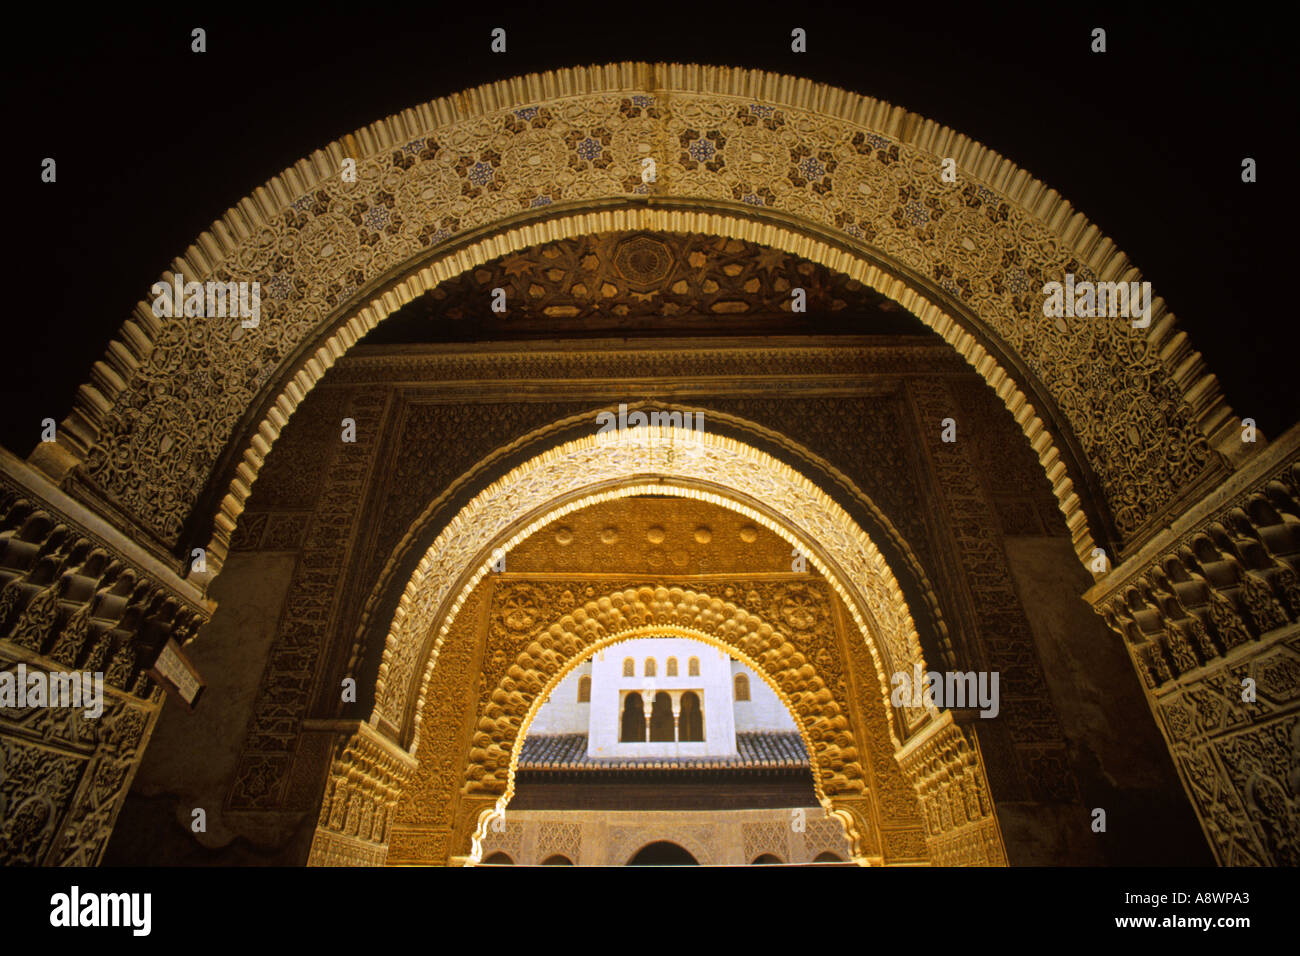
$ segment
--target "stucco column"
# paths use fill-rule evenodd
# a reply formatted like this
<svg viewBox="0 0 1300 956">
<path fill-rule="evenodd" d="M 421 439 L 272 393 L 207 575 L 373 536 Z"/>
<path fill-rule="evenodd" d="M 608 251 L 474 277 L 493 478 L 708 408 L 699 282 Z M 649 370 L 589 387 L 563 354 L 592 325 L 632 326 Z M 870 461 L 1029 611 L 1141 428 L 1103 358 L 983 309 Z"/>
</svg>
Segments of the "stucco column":
<svg viewBox="0 0 1300 956">
<path fill-rule="evenodd" d="M 1186 792 L 1214 854 L 1222 865 L 1295 865 L 1300 859 L 1294 835 L 1300 801 L 1296 797 L 1296 749 L 1300 741 L 1300 687 L 1293 664 L 1300 647 L 1300 538 L 1294 517 L 1300 513 L 1300 427 L 1295 425 L 1098 581 L 1084 596 L 1123 641 Z"/>
</svg>

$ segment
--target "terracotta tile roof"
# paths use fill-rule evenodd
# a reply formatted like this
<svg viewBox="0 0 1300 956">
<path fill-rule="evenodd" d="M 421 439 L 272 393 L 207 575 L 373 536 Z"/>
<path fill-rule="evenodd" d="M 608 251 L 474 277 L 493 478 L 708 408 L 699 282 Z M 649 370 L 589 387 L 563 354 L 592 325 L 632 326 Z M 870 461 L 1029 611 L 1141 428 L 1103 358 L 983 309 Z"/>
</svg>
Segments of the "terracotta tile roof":
<svg viewBox="0 0 1300 956">
<path fill-rule="evenodd" d="M 522 771 L 573 770 L 686 769 L 788 769 L 809 767 L 809 761 L 800 735 L 795 732 L 742 732 L 736 734 L 738 755 L 733 757 L 630 757 L 594 758 L 587 755 L 587 734 L 530 735 L 525 739 L 517 768 Z"/>
</svg>

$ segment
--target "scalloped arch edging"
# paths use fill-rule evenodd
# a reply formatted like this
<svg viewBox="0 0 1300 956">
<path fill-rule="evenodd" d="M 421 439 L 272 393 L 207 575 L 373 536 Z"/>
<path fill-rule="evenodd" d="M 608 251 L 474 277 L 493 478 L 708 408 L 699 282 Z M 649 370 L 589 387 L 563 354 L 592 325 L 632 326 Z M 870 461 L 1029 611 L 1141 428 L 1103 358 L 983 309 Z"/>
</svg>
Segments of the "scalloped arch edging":
<svg viewBox="0 0 1300 956">
<path fill-rule="evenodd" d="M 809 758 L 815 796 L 828 814 L 839 815 L 825 783 L 836 783 L 838 792 L 861 793 L 866 776 L 861 767 L 861 756 L 847 721 L 808 661 L 794 662 L 800 656 L 787 639 L 778 646 L 772 640 L 784 637 L 779 630 L 732 603 L 701 592 L 660 586 L 623 589 L 589 601 L 582 610 L 607 611 L 617 604 L 631 608 L 636 616 L 660 618 L 654 623 L 637 623 L 584 644 L 576 629 L 583 629 L 572 611 L 544 630 L 554 645 L 575 647 L 534 693 L 524 716 L 505 720 L 510 726 L 510 760 L 504 788 L 493 807 L 482 810 L 472 838 L 471 863 L 480 860 L 488 826 L 506 812 L 514 791 L 521 743 L 541 706 L 572 670 L 599 652 L 625 642 L 651 636 L 669 636 L 689 639 L 726 651 L 746 663 L 778 697 L 795 722 Z M 787 666 L 779 672 L 789 684 L 797 677 L 813 689 L 798 689 L 798 704 L 766 666 L 745 651 L 742 643 L 768 644 L 762 656 L 786 661 Z M 561 657 L 552 647 L 533 652 L 530 645 L 515 658 Z M 858 854 L 860 837 L 855 827 L 841 819 L 855 858 Z M 480 720 L 477 737 L 484 735 L 483 720 L 500 722 L 489 709 Z M 466 775 L 475 767 L 475 747 L 471 749 Z M 491 696 L 503 690 L 504 676 Z M 833 770 L 822 766 L 835 759 Z M 678 599 L 669 605 L 663 598 Z"/>
<path fill-rule="evenodd" d="M 472 479 L 488 473 L 509 454 L 527 447 L 534 442 L 552 440 L 555 434 L 567 427 L 592 419 L 602 411 L 617 411 L 616 407 L 593 407 L 589 412 L 576 414 L 536 428 L 491 452 L 452 482 L 422 510 L 387 558 L 371 591 L 363 603 L 360 620 L 355 630 L 347 671 L 353 672 L 362 666 L 365 638 L 371 621 L 379 612 L 382 600 L 408 555 L 413 553 L 421 532 L 430 527 L 440 507 Z M 877 504 L 849 478 L 823 458 L 787 436 L 757 423 L 728 413 L 707 410 L 708 420 L 715 424 L 719 422 L 775 443 L 801 460 L 819 469 L 869 513 L 882 533 L 899 552 L 922 592 L 920 596 L 936 625 L 936 636 L 951 653 L 949 632 L 929 574 L 910 544 Z M 628 405 L 628 411 L 663 409 L 670 412 L 703 413 L 707 411 L 691 404 L 636 402 Z"/>
</svg>

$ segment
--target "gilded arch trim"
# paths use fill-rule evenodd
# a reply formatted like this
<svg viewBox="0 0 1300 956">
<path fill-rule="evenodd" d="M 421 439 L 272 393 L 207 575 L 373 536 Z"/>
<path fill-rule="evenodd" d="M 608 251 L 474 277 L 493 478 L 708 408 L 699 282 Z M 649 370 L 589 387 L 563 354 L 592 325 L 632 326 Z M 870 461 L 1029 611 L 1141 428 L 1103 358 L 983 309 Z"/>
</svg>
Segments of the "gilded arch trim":
<svg viewBox="0 0 1300 956">
<path fill-rule="evenodd" d="M 544 442 L 559 443 L 557 436 L 576 426 L 589 425 L 598 413 L 612 408 L 593 406 L 589 412 L 577 414 L 538 428 L 495 450 L 457 478 L 421 511 L 409 530 L 392 550 L 363 606 L 359 622 L 355 630 L 348 668 L 349 673 L 356 672 L 366 651 L 365 641 L 373 620 L 382 611 L 385 596 L 390 594 L 401 568 L 408 562 L 421 537 L 432 525 L 442 508 L 468 486 L 481 482 L 512 455 Z M 825 474 L 839 489 L 868 514 L 878 530 L 898 552 L 920 589 L 920 600 L 924 602 L 933 622 L 938 640 L 950 653 L 949 632 L 930 575 L 910 543 L 878 505 L 847 476 L 824 459 L 784 434 L 734 415 L 686 404 L 637 402 L 628 405 L 628 411 L 656 409 L 707 414 L 706 429 L 721 423 L 743 433 L 772 443 L 801 462 Z"/>
</svg>

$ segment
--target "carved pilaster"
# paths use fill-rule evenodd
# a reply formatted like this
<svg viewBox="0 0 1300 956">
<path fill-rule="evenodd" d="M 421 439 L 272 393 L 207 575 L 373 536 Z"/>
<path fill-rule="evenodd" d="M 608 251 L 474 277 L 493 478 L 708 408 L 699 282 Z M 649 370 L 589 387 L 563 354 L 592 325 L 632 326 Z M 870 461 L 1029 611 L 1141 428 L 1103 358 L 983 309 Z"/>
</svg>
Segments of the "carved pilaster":
<svg viewBox="0 0 1300 956">
<path fill-rule="evenodd" d="M 96 674 L 102 676 L 102 708 L 48 706 L 0 707 L 0 863 L 7 865 L 94 865 L 99 861 L 157 718 L 162 694 L 146 674 L 169 637 L 187 643 L 211 614 L 212 607 L 192 585 L 9 453 L 0 451 L 0 670 L 33 674 L 59 673 L 93 685 Z"/>
<path fill-rule="evenodd" d="M 1296 427 L 1252 458 L 1242 469 L 1089 591 L 1087 598 L 1124 643 L 1210 845 L 1222 865 L 1296 865 L 1300 859 L 1300 429 Z"/>
<path fill-rule="evenodd" d="M 938 866 L 1007 866 L 1007 856 L 993 807 L 992 795 L 983 769 L 977 738 L 973 728 L 959 726 L 950 713 L 945 712 L 899 751 L 898 760 L 904 773 L 916 788 L 931 862 Z"/>
<path fill-rule="evenodd" d="M 309 866 L 381 866 L 386 862 L 389 831 L 402 788 L 416 768 L 416 759 L 364 722 L 344 721 L 304 721 L 304 733 L 326 733 L 334 736 L 331 762 L 316 832 L 307 862 Z"/>
</svg>

